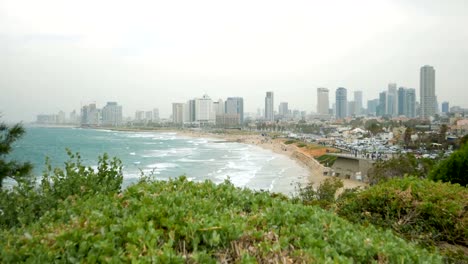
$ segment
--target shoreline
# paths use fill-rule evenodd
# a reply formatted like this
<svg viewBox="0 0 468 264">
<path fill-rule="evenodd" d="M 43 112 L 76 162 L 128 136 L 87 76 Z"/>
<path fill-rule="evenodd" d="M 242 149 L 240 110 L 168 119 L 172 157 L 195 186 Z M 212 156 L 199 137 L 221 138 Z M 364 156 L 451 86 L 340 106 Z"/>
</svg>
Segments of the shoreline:
<svg viewBox="0 0 468 264">
<path fill-rule="evenodd" d="M 323 175 L 323 171 L 328 171 L 329 169 L 321 164 L 311 155 L 303 151 L 298 147 L 292 144 L 288 145 L 284 144 L 282 139 L 272 139 L 267 136 L 253 135 L 218 134 L 201 131 L 170 131 L 178 134 L 178 135 L 196 138 L 205 137 L 220 139 L 226 142 L 233 142 L 251 145 L 259 147 L 287 157 L 300 166 L 307 169 L 309 173 L 308 179 L 308 183 L 312 183 L 316 187 L 325 180 L 332 177 Z M 367 186 L 366 183 L 358 181 L 339 178 L 343 181 L 344 189 L 348 189 Z"/>
<path fill-rule="evenodd" d="M 162 129 L 149 129 L 127 128 L 103 127 L 101 128 L 93 128 L 93 129 L 118 131 L 127 132 L 148 132 L 175 133 L 180 136 L 184 136 L 194 138 L 200 138 L 205 137 L 219 139 L 223 142 L 233 142 L 246 144 L 259 147 L 287 157 L 293 161 L 298 165 L 308 170 L 309 173 L 307 181 L 315 186 L 317 186 L 331 176 L 324 176 L 324 171 L 328 171 L 329 169 L 321 164 L 311 155 L 293 144 L 286 145 L 282 139 L 273 139 L 267 136 L 263 136 L 257 133 L 241 135 L 243 134 L 212 133 L 200 130 L 194 130 Z M 348 189 L 369 186 L 366 183 L 358 181 L 340 178 L 344 185 L 343 189 Z M 288 177 L 294 177 L 292 174 Z"/>
</svg>

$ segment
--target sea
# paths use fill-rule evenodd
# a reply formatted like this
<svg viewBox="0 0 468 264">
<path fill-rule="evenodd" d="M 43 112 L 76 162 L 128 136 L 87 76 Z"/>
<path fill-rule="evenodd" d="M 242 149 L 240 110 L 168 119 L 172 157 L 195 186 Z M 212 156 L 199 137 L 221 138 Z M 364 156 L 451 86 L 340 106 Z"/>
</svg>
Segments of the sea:
<svg viewBox="0 0 468 264">
<path fill-rule="evenodd" d="M 210 180 L 216 183 L 220 183 L 228 179 L 236 186 L 259 190 L 282 193 L 288 195 L 294 194 L 298 184 L 306 184 L 309 171 L 287 156 L 281 155 L 257 146 L 233 142 L 228 142 L 213 138 L 192 138 L 168 132 L 130 132 L 77 128 L 49 127 L 26 127 L 26 134 L 14 144 L 14 149 L 10 157 L 19 161 L 30 161 L 34 167 L 34 174 L 41 177 L 45 168 L 45 161 L 48 156 L 52 166 L 64 168 L 64 163 L 69 159 L 65 149 L 80 153 L 83 164 L 96 170 L 99 157 L 106 153 L 111 157 L 118 157 L 123 162 L 124 186 L 137 182 L 143 174 L 161 180 L 178 177 L 184 174 L 190 181 L 201 181 Z"/>
</svg>

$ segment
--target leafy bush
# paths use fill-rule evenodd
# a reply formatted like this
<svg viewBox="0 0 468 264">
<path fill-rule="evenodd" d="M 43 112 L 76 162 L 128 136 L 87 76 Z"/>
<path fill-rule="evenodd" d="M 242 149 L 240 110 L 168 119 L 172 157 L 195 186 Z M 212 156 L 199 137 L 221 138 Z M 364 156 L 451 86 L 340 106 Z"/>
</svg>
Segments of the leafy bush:
<svg viewBox="0 0 468 264">
<path fill-rule="evenodd" d="M 300 148 L 306 147 L 307 145 L 307 144 L 300 142 L 302 143 L 298 143 L 297 146 Z"/>
<path fill-rule="evenodd" d="M 292 144 L 296 142 L 296 140 L 287 140 L 283 143 L 287 145 Z"/>
<path fill-rule="evenodd" d="M 410 178 L 394 179 L 374 186 L 368 189 L 351 195 L 339 202 L 338 207 L 338 214 L 354 223 L 369 224 L 392 229 L 398 234 L 408 240 L 415 241 L 426 246 L 440 245 L 446 243 L 463 247 L 468 245 L 468 190 L 461 186 L 422 179 Z"/>
<path fill-rule="evenodd" d="M 426 178 L 434 165 L 435 162 L 433 160 L 425 158 L 418 159 L 412 154 L 404 154 L 390 159 L 376 162 L 373 166 L 368 172 L 369 183 L 372 185 L 376 184 L 380 182 L 395 178 L 402 178 L 406 176 L 406 175 L 410 175 L 422 178 Z"/>
<path fill-rule="evenodd" d="M 328 178 L 316 187 L 315 188 L 313 183 L 309 183 L 304 187 L 298 184 L 297 193 L 298 193 L 297 198 L 303 203 L 307 205 L 317 205 L 325 209 L 329 209 L 331 207 L 335 204 L 336 200 L 337 191 L 344 186 L 342 180 L 338 178 Z"/>
<path fill-rule="evenodd" d="M 52 169 L 48 161 L 46 162 L 47 168 L 39 185 L 33 180 L 19 180 L 17 185 L 10 189 L 0 190 L 0 211 L 2 215 L 0 219 L 0 228 L 10 228 L 16 226 L 25 225 L 35 221 L 46 212 L 57 207 L 62 201 L 71 196 L 78 198 L 100 194 L 112 194 L 120 191 L 123 179 L 121 162 L 115 158 L 110 160 L 106 153 L 99 160 L 96 172 L 93 168 L 84 166 L 81 162 L 81 158 L 79 154 L 73 154 L 67 150 L 70 160 L 65 163 L 65 170 L 58 168 Z"/>
<path fill-rule="evenodd" d="M 433 169 L 429 175 L 429 178 L 436 181 L 455 183 L 468 187 L 468 145 L 464 145 L 461 149 L 455 152 L 448 158 L 442 161 Z"/>
<path fill-rule="evenodd" d="M 41 263 L 58 262 L 129 262 L 133 261 L 163 263 L 250 263 L 254 262 L 265 263 L 369 263 L 374 262 L 387 263 L 441 263 L 441 257 L 398 238 L 388 231 L 380 231 L 373 227 L 354 225 L 329 212 L 316 207 L 294 203 L 283 196 L 273 195 L 267 192 L 255 192 L 245 189 L 239 189 L 227 182 L 217 185 L 209 181 L 194 184 L 183 177 L 178 179 L 151 183 L 142 182 L 130 187 L 120 194 L 98 194 L 81 199 L 72 196 L 66 199 L 57 209 L 43 216 L 39 221 L 23 228 L 0 232 L 0 259 L 4 262 L 37 262 Z"/>
</svg>

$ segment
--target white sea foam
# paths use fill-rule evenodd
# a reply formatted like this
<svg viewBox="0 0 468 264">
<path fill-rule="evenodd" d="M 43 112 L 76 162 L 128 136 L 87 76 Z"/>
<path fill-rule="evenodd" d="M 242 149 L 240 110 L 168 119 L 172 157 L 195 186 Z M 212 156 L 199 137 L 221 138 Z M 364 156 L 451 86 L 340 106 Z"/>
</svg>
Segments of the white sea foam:
<svg viewBox="0 0 468 264">
<path fill-rule="evenodd" d="M 137 154 L 134 152 L 129 153 L 130 155 L 135 156 Z"/>
<path fill-rule="evenodd" d="M 208 162 L 213 162 L 216 160 L 214 159 L 203 160 L 199 159 L 195 159 L 181 158 L 182 159 L 178 159 L 177 161 L 182 162 L 191 163 Z"/>
<path fill-rule="evenodd" d="M 156 164 L 151 164 L 146 166 L 147 168 L 156 169 L 162 169 L 175 168 L 180 166 L 174 163 L 154 163 Z"/>
</svg>

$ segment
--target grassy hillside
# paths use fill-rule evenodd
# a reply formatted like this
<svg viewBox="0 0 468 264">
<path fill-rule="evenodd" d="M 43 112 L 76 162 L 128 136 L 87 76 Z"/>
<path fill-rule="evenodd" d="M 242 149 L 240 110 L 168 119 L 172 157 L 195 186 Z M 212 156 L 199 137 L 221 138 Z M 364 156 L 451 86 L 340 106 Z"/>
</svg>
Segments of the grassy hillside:
<svg viewBox="0 0 468 264">
<path fill-rule="evenodd" d="M 370 226 L 366 227 L 349 223 L 332 213 L 319 208 L 295 203 L 282 196 L 236 188 L 228 182 L 217 186 L 211 182 L 198 183 L 190 182 L 183 178 L 169 181 L 143 182 L 128 188 L 121 194 L 104 195 L 98 194 L 86 199 L 68 198 L 58 208 L 47 213 L 37 222 L 26 227 L 0 232 L 0 263 L 29 261 L 41 263 L 62 262 L 127 262 L 131 260 L 162 263 L 213 263 L 217 262 L 262 263 L 416 263 L 441 263 L 440 257 L 394 236 L 390 231 L 382 231 Z"/>
</svg>

